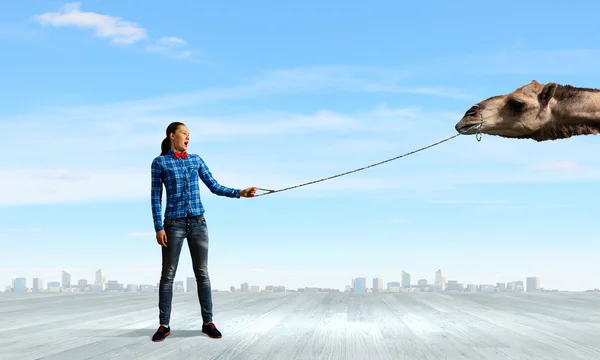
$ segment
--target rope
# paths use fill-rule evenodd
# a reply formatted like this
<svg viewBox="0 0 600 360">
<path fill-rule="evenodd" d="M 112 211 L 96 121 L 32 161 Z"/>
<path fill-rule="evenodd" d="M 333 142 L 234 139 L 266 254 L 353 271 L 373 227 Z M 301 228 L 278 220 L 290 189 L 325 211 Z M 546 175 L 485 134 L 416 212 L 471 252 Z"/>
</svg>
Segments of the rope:
<svg viewBox="0 0 600 360">
<path fill-rule="evenodd" d="M 258 190 L 268 191 L 262 194 L 258 194 L 253 197 L 256 197 L 271 194 L 288 190 L 320 182 L 338 177 L 370 168 L 388 162 L 410 155 L 429 148 L 433 147 L 456 137 L 462 135 L 459 133 L 447 138 L 422 148 L 406 153 L 405 154 L 376 163 L 360 168 L 350 171 L 331 176 L 317 180 L 277 190 L 273 190 L 260 188 L 257 187 Z"/>
</svg>

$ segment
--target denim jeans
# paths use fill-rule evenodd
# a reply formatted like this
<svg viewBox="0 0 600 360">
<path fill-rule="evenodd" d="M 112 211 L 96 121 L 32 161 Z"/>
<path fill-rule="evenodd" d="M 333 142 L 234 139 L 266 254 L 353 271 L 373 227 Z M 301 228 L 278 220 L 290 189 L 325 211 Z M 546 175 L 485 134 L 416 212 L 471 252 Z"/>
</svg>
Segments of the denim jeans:
<svg viewBox="0 0 600 360">
<path fill-rule="evenodd" d="M 196 278 L 198 298 L 200 303 L 202 317 L 205 322 L 212 322 L 212 307 L 211 286 L 207 268 L 208 256 L 208 234 L 206 221 L 203 215 L 194 217 L 177 219 L 165 219 L 164 227 L 167 237 L 167 247 L 162 247 L 162 269 L 159 290 L 159 316 L 160 324 L 169 325 L 173 294 L 173 284 L 177 269 L 180 255 L 184 240 L 187 238 L 188 246 L 191 254 L 193 270 Z"/>
</svg>

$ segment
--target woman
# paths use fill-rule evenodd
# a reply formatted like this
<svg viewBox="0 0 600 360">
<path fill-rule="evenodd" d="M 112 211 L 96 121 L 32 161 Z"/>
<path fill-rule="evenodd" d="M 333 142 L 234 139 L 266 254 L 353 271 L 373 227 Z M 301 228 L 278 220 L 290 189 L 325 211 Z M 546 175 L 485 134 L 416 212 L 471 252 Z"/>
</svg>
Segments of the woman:
<svg viewBox="0 0 600 360">
<path fill-rule="evenodd" d="M 162 246 L 162 269 L 159 292 L 159 327 L 152 340 L 156 342 L 164 340 L 171 333 L 169 325 L 173 292 L 173 284 L 183 243 L 186 237 L 191 255 L 203 321 L 202 332 L 213 338 L 221 338 L 221 334 L 212 321 L 212 298 L 210 281 L 207 269 L 208 247 L 208 235 L 203 206 L 200 197 L 198 178 L 201 179 L 213 194 L 234 198 L 255 196 L 256 187 L 251 187 L 241 190 L 222 186 L 215 180 L 201 157 L 195 154 L 186 153 L 189 142 L 189 131 L 183 123 L 173 122 L 166 128 L 166 136 L 161 145 L 161 154 L 152 161 L 151 168 L 151 205 L 157 242 Z M 166 189 L 167 200 L 164 224 L 161 220 L 161 204 L 163 183 Z"/>
</svg>

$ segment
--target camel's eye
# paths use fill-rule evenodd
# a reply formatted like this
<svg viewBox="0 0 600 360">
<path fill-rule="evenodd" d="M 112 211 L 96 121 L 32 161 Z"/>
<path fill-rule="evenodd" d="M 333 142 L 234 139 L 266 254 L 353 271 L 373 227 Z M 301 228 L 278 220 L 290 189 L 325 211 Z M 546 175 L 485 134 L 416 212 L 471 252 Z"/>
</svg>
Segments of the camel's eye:
<svg viewBox="0 0 600 360">
<path fill-rule="evenodd" d="M 507 104 L 510 110 L 511 110 L 518 113 L 523 111 L 523 110 L 525 107 L 525 103 L 520 101 L 513 98 L 514 99 L 510 99 Z"/>
</svg>

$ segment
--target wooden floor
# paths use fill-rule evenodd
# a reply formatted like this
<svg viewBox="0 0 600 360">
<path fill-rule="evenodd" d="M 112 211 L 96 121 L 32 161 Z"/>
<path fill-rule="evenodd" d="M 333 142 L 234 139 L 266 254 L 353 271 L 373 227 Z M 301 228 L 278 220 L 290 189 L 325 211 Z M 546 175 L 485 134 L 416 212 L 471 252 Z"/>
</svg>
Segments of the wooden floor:
<svg viewBox="0 0 600 360">
<path fill-rule="evenodd" d="M 152 343 L 151 337 L 157 328 L 157 294 L 129 293 L 70 294 L 62 293 L 0 293 L 0 359 L 128 359 L 177 359 L 283 359 L 358 359 L 520 359 L 551 360 L 600 359 L 600 293 L 499 293 L 491 294 L 459 293 L 239 293 L 217 292 L 213 294 L 215 323 L 223 333 L 223 339 L 211 339 L 200 332 L 201 322 L 198 300 L 193 293 L 175 293 L 171 324 L 172 334 L 162 343 Z"/>
</svg>

